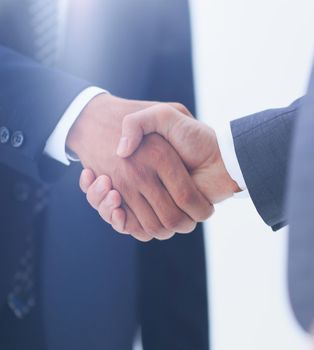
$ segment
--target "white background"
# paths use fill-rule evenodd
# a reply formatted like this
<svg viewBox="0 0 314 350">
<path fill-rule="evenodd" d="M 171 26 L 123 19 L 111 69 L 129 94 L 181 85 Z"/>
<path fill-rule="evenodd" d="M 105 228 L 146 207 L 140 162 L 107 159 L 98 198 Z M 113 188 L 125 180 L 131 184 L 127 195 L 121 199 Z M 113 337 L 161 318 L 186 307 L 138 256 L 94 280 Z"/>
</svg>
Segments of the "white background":
<svg viewBox="0 0 314 350">
<path fill-rule="evenodd" d="M 273 107 L 285 106 L 304 93 L 314 52 L 314 0 L 191 0 L 194 53 L 194 64 L 198 105 L 198 117 L 215 127 L 226 127 L 228 120 Z M 286 287 L 286 248 L 287 232 L 284 230 L 274 233 L 262 222 L 249 199 L 233 199 L 217 208 L 216 215 L 207 225 L 206 243 L 208 266 L 208 281 L 210 294 L 211 336 L 212 350 L 222 350 L 309 349 L 308 340 L 294 320 L 289 304 Z"/>
</svg>

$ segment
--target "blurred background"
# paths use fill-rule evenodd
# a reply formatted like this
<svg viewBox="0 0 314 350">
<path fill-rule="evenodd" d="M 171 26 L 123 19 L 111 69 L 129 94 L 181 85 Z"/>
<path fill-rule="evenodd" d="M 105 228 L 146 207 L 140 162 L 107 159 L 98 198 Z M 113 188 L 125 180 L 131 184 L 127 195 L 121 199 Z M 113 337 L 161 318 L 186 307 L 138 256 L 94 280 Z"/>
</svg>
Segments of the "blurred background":
<svg viewBox="0 0 314 350">
<path fill-rule="evenodd" d="M 192 17 L 194 64 L 198 117 L 215 128 L 225 128 L 229 120 L 269 108 L 286 106 L 305 93 L 314 50 L 314 2 L 310 0 L 266 0 L 262 1 L 242 0 L 190 0 L 190 6 Z M 285 349 L 309 349 L 308 340 L 295 321 L 288 303 L 286 275 L 286 253 L 287 231 L 283 230 L 274 233 L 262 222 L 249 198 L 245 199 L 234 199 L 217 207 L 215 217 L 207 223 L 206 238 L 208 285 L 210 293 L 210 304 L 211 344 L 213 350 L 238 349 L 244 350 Z"/>
</svg>

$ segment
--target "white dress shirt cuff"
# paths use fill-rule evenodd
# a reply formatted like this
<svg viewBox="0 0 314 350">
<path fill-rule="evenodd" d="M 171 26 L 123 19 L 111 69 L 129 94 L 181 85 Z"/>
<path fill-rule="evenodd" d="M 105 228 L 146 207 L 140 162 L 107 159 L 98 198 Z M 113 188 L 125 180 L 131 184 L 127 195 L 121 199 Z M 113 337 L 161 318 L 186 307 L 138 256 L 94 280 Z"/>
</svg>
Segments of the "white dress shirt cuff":
<svg viewBox="0 0 314 350">
<path fill-rule="evenodd" d="M 236 193 L 235 192 L 234 197 L 245 197 L 248 195 L 247 188 L 237 157 L 234 145 L 233 138 L 230 125 L 226 128 L 228 129 L 220 130 L 216 131 L 216 135 L 222 158 L 224 162 L 226 168 L 231 177 L 238 185 L 242 192 Z"/>
<path fill-rule="evenodd" d="M 66 165 L 70 165 L 70 161 L 78 161 L 75 155 L 67 153 L 66 146 L 66 140 L 69 132 L 74 123 L 79 116 L 82 111 L 91 100 L 98 95 L 102 93 L 109 93 L 101 88 L 95 87 L 89 87 L 82 91 L 72 102 L 68 107 L 50 136 L 47 141 L 44 149 L 44 153 L 50 157 Z"/>
</svg>

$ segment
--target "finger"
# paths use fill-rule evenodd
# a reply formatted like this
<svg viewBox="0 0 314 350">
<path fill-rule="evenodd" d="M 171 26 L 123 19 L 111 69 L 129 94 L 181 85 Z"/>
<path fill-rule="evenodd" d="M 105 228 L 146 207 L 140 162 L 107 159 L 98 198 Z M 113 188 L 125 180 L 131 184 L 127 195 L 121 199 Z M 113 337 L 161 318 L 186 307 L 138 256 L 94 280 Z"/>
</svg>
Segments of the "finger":
<svg viewBox="0 0 314 350">
<path fill-rule="evenodd" d="M 145 109 L 143 108 L 148 108 L 154 106 L 162 104 L 165 105 L 169 105 L 187 116 L 194 118 L 192 114 L 188 109 L 186 106 L 181 103 L 175 102 L 170 102 L 164 103 L 166 102 L 151 101 L 133 100 L 132 102 L 138 105 L 137 110 L 139 111 Z"/>
<path fill-rule="evenodd" d="M 97 207 L 98 212 L 100 216 L 101 216 L 103 220 L 110 224 L 112 224 L 112 217 L 113 211 L 121 206 L 122 200 L 121 196 L 119 192 L 115 190 L 110 190 L 104 197 L 100 198 L 101 197 L 100 195 L 97 199 L 95 196 L 95 200 L 99 203 L 95 203 L 95 207 Z"/>
<path fill-rule="evenodd" d="M 141 191 L 143 195 L 149 203 L 152 209 L 156 214 L 159 220 L 163 226 L 171 233 L 175 232 L 180 233 L 188 233 L 194 230 L 196 226 L 196 222 L 192 220 L 189 216 L 179 209 L 163 185 L 157 177 L 154 185 L 143 187 Z"/>
<path fill-rule="evenodd" d="M 124 118 L 122 126 L 122 135 L 118 146 L 117 153 L 120 157 L 128 157 L 137 149 L 145 135 L 156 132 L 162 136 L 167 140 L 169 140 L 169 135 L 175 123 L 177 123 L 179 119 L 187 116 L 181 113 L 176 109 L 166 104 L 159 104 L 143 110 L 129 115 Z"/>
<path fill-rule="evenodd" d="M 190 216 L 192 220 L 198 222 L 203 221 L 212 215 L 214 210 L 213 206 L 198 190 L 190 175 L 179 158 L 175 155 L 177 154 L 171 155 L 174 150 L 170 149 L 167 154 L 167 157 L 163 157 L 160 162 L 157 170 L 160 179 L 178 207 L 183 211 Z"/>
<path fill-rule="evenodd" d="M 112 212 L 111 222 L 113 229 L 119 233 L 124 234 L 130 234 L 135 238 L 143 242 L 149 241 L 153 238 L 145 233 L 141 225 L 136 217 L 130 208 L 125 204 L 123 204 L 123 207 L 114 209 Z M 102 214 L 102 210 L 100 210 L 101 215 Z"/>
<path fill-rule="evenodd" d="M 124 203 L 123 208 L 125 209 L 126 215 L 126 221 L 124 229 L 124 231 L 120 233 L 127 233 L 131 235 L 138 240 L 142 242 L 147 242 L 153 239 L 153 237 L 145 232 L 142 226 L 136 216 L 126 203 L 125 205 Z"/>
<path fill-rule="evenodd" d="M 80 176 L 80 182 L 79 182 L 81 190 L 85 193 L 87 193 L 88 189 L 92 184 L 95 180 L 95 175 L 91 169 L 83 169 Z"/>
<path fill-rule="evenodd" d="M 97 210 L 99 205 L 105 198 L 110 191 L 111 191 L 112 187 L 111 179 L 108 176 L 102 175 L 96 179 L 88 189 L 87 192 L 87 200 L 92 207 Z M 120 197 L 119 193 L 118 194 Z"/>
<path fill-rule="evenodd" d="M 128 202 L 128 206 L 131 207 L 134 214 L 137 218 L 143 228 L 144 232 L 150 236 L 158 239 L 163 240 L 171 238 L 174 234 L 174 232 L 165 228 L 148 202 L 144 196 L 140 193 L 132 196 L 132 198 Z"/>
<path fill-rule="evenodd" d="M 126 214 L 127 216 L 125 209 L 121 208 L 115 208 L 117 209 L 113 209 L 111 216 L 111 224 L 114 230 L 120 233 L 123 233 L 125 229 L 126 223 Z"/>
<path fill-rule="evenodd" d="M 183 114 L 184 114 L 189 117 L 194 118 L 193 114 L 189 111 L 187 107 L 180 103 L 174 102 L 169 102 L 171 103 L 166 103 L 169 105 Z"/>
</svg>

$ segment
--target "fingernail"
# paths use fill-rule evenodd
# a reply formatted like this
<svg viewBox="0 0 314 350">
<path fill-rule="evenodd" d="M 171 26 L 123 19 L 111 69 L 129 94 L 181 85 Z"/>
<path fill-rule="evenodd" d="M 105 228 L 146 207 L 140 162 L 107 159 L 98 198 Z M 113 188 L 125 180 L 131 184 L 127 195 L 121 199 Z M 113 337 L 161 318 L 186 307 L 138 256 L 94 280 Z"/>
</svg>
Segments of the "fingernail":
<svg viewBox="0 0 314 350">
<path fill-rule="evenodd" d="M 121 137 L 117 150 L 117 154 L 120 156 L 123 156 L 127 151 L 128 145 L 128 141 L 127 137 Z"/>
<path fill-rule="evenodd" d="M 102 177 L 98 179 L 96 183 L 95 189 L 97 193 L 101 193 L 104 192 L 105 188 L 105 182 L 103 177 Z"/>
</svg>

